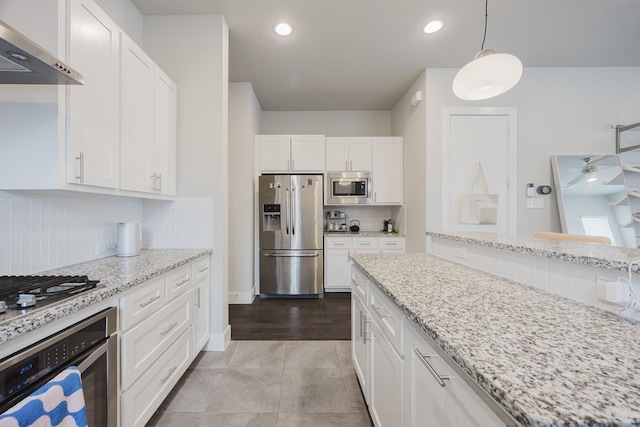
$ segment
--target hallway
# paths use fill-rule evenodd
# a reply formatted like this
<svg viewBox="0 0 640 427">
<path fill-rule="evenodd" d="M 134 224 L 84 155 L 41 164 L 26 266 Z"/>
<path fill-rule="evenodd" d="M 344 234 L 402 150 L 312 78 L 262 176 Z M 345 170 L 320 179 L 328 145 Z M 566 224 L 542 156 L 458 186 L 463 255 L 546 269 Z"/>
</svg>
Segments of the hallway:
<svg viewBox="0 0 640 427">
<path fill-rule="evenodd" d="M 224 352 L 202 352 L 148 424 L 149 427 L 199 426 L 322 427 L 370 427 L 371 424 L 351 360 L 351 341 L 232 341 Z"/>
</svg>

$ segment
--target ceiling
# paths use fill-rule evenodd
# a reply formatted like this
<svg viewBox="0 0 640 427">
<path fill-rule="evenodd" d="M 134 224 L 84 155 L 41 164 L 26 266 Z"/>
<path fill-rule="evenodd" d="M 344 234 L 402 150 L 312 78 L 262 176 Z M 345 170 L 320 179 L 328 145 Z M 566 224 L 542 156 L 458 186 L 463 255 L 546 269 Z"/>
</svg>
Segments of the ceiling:
<svg viewBox="0 0 640 427">
<path fill-rule="evenodd" d="M 230 28 L 230 82 L 251 82 L 263 110 L 390 110 L 425 68 L 459 68 L 472 59 L 481 48 L 484 25 L 484 0 L 171 0 L 131 0 L 143 15 L 190 15 L 209 14 L 224 15 Z M 516 55 L 523 63 L 525 80 L 527 67 L 561 67 L 640 66 L 640 0 L 490 0 L 488 8 L 488 27 L 485 46 Z M 423 34 L 422 29 L 427 22 L 438 17 L 446 22 L 444 29 L 433 35 Z M 294 27 L 292 35 L 286 38 L 276 35 L 272 28 L 284 20 Z"/>
</svg>

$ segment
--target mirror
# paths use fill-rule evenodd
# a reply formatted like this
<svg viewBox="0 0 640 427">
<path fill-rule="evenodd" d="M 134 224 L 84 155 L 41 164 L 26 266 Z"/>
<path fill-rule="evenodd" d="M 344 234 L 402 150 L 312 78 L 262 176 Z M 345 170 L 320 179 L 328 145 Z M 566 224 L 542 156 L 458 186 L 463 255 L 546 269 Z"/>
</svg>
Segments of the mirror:
<svg viewBox="0 0 640 427">
<path fill-rule="evenodd" d="M 563 233 L 603 236 L 609 237 L 613 246 L 638 247 L 637 237 L 640 233 L 640 216 L 637 220 L 633 212 L 640 212 L 640 152 L 630 152 L 618 155 L 555 155 L 551 158 L 562 229 Z M 634 189 L 638 189 L 637 198 L 635 195 Z"/>
</svg>

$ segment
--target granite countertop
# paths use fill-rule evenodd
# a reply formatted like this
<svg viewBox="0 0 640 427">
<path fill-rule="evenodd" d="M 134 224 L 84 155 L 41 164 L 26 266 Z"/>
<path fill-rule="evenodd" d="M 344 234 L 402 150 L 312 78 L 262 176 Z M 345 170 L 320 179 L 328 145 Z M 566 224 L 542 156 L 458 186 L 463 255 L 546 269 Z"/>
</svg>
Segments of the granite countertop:
<svg viewBox="0 0 640 427">
<path fill-rule="evenodd" d="M 443 233 L 426 231 L 426 235 L 436 238 L 478 245 L 501 250 L 505 250 L 537 256 L 556 259 L 577 264 L 609 269 L 627 271 L 629 264 L 633 261 L 640 260 L 640 249 L 567 241 L 556 240 L 523 236 L 510 236 L 484 232 L 455 232 Z M 635 264 L 631 267 L 633 272 L 640 273 L 640 264 Z"/>
<path fill-rule="evenodd" d="M 342 236 L 355 237 L 405 237 L 405 235 L 401 233 L 386 232 L 380 231 L 361 231 L 357 232 L 345 231 L 326 231 L 323 233 L 325 237 L 338 237 Z"/>
<path fill-rule="evenodd" d="M 640 323 L 622 318 L 612 313 L 426 254 L 351 254 L 358 267 L 415 322 L 466 372 L 509 413 L 524 426 L 640 426 Z"/>
<path fill-rule="evenodd" d="M 17 316 L 0 315 L 0 344 L 20 336 L 26 333 L 72 313 L 111 297 L 130 288 L 166 273 L 211 253 L 209 249 L 143 249 L 139 255 L 134 257 L 110 257 L 38 273 L 40 275 L 86 275 L 91 279 L 100 281 L 96 289 L 82 293 L 75 297 Z"/>
</svg>

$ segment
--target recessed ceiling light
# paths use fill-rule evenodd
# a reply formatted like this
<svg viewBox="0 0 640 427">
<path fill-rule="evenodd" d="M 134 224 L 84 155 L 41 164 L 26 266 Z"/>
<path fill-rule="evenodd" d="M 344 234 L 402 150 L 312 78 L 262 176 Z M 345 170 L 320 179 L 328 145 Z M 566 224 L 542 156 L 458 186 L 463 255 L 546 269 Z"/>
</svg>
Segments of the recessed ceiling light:
<svg viewBox="0 0 640 427">
<path fill-rule="evenodd" d="M 444 25 L 444 21 L 440 20 L 436 20 L 429 22 L 423 29 L 424 33 L 428 34 L 432 34 L 437 32 L 442 29 Z"/>
<path fill-rule="evenodd" d="M 289 24 L 285 23 L 281 23 L 277 25 L 276 25 L 274 29 L 277 34 L 283 36 L 287 36 L 291 34 L 292 32 L 292 28 Z"/>
</svg>

